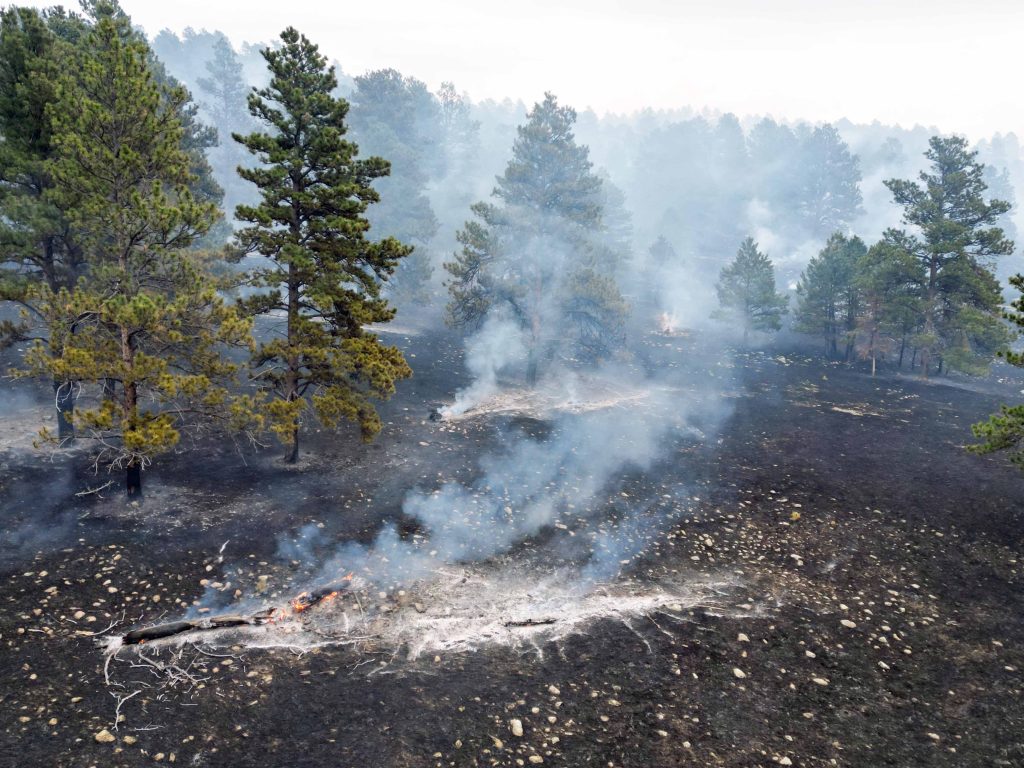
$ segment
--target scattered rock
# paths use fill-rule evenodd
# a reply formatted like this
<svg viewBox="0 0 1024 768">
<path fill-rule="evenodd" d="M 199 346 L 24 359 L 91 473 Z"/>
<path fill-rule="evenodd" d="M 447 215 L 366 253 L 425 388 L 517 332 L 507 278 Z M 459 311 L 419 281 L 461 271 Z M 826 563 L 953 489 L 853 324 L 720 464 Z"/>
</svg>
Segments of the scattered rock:
<svg viewBox="0 0 1024 768">
<path fill-rule="evenodd" d="M 733 673 L 735 677 L 739 679 L 743 679 L 747 677 L 747 674 L 742 670 L 738 668 L 733 668 Z"/>
<path fill-rule="evenodd" d="M 852 629 L 857 627 L 856 623 L 848 619 L 842 619 L 840 623 L 843 626 Z"/>
<path fill-rule="evenodd" d="M 520 719 L 510 719 L 510 728 L 512 735 L 518 737 L 522 737 L 524 732 L 522 723 Z"/>
<path fill-rule="evenodd" d="M 95 734 L 94 738 L 96 742 L 101 743 L 110 743 L 116 741 L 116 738 L 108 729 L 104 729 Z"/>
</svg>

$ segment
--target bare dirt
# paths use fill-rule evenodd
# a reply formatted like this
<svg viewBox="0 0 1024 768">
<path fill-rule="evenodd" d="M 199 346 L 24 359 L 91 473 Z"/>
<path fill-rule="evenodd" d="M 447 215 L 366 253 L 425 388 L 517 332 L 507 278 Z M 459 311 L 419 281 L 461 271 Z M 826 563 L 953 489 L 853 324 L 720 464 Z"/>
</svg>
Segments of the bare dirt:
<svg viewBox="0 0 1024 768">
<path fill-rule="evenodd" d="M 301 569 L 278 553 L 278 541 L 311 524 L 327 541 L 370 540 L 386 520 L 413 536 L 415 524 L 402 518 L 401 501 L 411 488 L 472 479 L 480 452 L 499 446 L 511 429 L 545 439 L 543 420 L 507 414 L 437 424 L 428 415 L 464 384 L 456 338 L 432 335 L 400 338 L 417 374 L 385 408 L 386 431 L 367 449 L 348 433 L 310 434 L 303 463 L 290 469 L 276 462 L 277 450 L 241 453 L 228 443 L 168 457 L 147 474 L 147 499 L 137 506 L 107 494 L 74 495 L 107 480 L 93 477 L 81 451 L 47 457 L 31 451 L 26 434 L 12 434 L 0 459 L 0 766 L 136 766 L 161 762 L 200 766 L 904 766 L 1024 766 L 1024 478 L 1003 459 L 966 454 L 970 426 L 1019 389 L 870 376 L 795 351 L 737 353 L 737 383 L 725 387 L 734 408 L 720 435 L 671 441 L 657 467 L 616 477 L 608 497 L 643 502 L 683 482 L 692 494 L 686 513 L 661 532 L 622 577 L 629 589 L 729 580 L 736 585 L 717 597 L 673 607 L 671 595 L 635 613 L 592 620 L 562 636 L 425 653 L 414 658 L 369 644 L 263 650 L 195 641 L 181 656 L 191 679 L 175 684 L 128 656 L 111 662 L 109 686 L 93 633 L 181 617 L 200 600 L 286 599 Z M 687 377 L 716 375 L 690 340 L 653 336 L 640 343 L 640 363 Z M 25 425 L 46 408 L 27 388 L 12 390 Z M 411 599 L 395 593 L 378 599 L 394 615 L 419 615 Z"/>
</svg>

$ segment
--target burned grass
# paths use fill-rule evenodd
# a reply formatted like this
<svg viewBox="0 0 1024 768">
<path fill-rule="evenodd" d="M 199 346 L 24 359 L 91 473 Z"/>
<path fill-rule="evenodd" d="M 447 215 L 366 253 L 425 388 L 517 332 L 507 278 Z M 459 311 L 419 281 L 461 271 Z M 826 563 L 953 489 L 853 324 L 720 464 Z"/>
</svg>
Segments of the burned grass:
<svg viewBox="0 0 1024 768">
<path fill-rule="evenodd" d="M 569 605 L 520 601 L 534 612 L 478 611 L 512 623 L 492 630 L 521 640 L 446 644 L 459 634 L 434 623 L 438 641 L 410 652 L 431 619 L 453 619 L 444 606 L 486 604 L 471 581 L 344 595 L 300 626 L 302 632 L 336 634 L 341 613 L 371 612 L 379 628 L 404 627 L 401 638 L 368 637 L 358 643 L 322 640 L 261 649 L 243 633 L 212 644 L 199 635 L 172 647 L 144 649 L 150 663 L 127 654 L 107 664 L 95 638 L 156 622 L 208 615 L 237 604 L 287 601 L 307 576 L 302 558 L 279 548 L 303 526 L 314 526 L 318 541 L 371 540 L 384 521 L 401 521 L 401 499 L 411 487 L 474 479 L 476 456 L 501 444 L 510 429 L 547 440 L 543 422 L 476 418 L 449 424 L 429 421 L 431 403 L 450 401 L 457 362 L 446 339 L 416 338 L 417 383 L 387 406 L 385 434 L 370 451 L 329 434 L 315 436 L 316 450 L 297 470 L 281 469 L 270 456 L 247 456 L 247 467 L 229 446 L 213 447 L 200 467 L 184 453 L 154 471 L 153 492 L 139 508 L 100 496 L 74 497 L 92 481 L 73 456 L 49 465 L 12 448 L 3 458 L 3 516 L 4 541 L 0 665 L 0 765 L 135 766 L 160 761 L 202 766 L 664 766 L 839 765 L 1016 766 L 1024 763 L 1024 593 L 1021 589 L 1024 483 L 1002 460 L 964 454 L 968 425 L 994 409 L 994 394 L 903 379 L 877 379 L 808 358 L 751 353 L 737 358 L 740 373 L 725 388 L 735 408 L 720 434 L 671 441 L 662 460 L 649 470 L 626 469 L 609 491 L 606 522 L 614 525 L 617 505 L 672 497 L 675 513 L 664 511 L 607 595 L 641 599 L 634 611 L 584 610 L 570 632 L 555 631 Z M 546 530 L 506 556 L 535 569 L 499 593 L 536 597 L 552 551 L 574 554 L 571 526 Z M 653 336 L 645 346 L 648 364 L 689 377 L 700 367 L 689 341 Z M 723 594 L 697 592 L 689 603 L 664 586 L 725 583 Z M 30 495 L 57 475 L 61 489 Z"/>
</svg>

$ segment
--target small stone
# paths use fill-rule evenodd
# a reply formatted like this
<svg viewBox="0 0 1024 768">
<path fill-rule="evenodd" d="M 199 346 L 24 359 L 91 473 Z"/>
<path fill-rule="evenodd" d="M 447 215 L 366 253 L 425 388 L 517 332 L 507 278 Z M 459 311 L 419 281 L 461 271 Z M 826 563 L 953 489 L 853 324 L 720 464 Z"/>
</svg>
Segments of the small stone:
<svg viewBox="0 0 1024 768">
<path fill-rule="evenodd" d="M 825 686 L 829 685 L 829 680 L 825 678 L 817 677 L 811 679 L 816 684 L 820 686 Z"/>
<path fill-rule="evenodd" d="M 136 737 L 129 735 L 125 735 L 122 740 L 124 744 L 129 745 L 134 745 L 137 741 Z"/>
<path fill-rule="evenodd" d="M 792 766 L 792 760 L 786 756 L 784 756 L 779 759 L 778 764 L 782 766 Z"/>
<path fill-rule="evenodd" d="M 843 626 L 850 629 L 856 628 L 856 623 L 848 619 L 842 619 L 840 623 Z"/>
<path fill-rule="evenodd" d="M 522 737 L 524 732 L 522 723 L 520 719 L 510 719 L 510 728 L 512 735 L 518 737 Z"/>
<path fill-rule="evenodd" d="M 51 726 L 56 726 L 58 723 L 58 719 L 54 717 L 49 720 L 48 723 Z"/>
<path fill-rule="evenodd" d="M 746 673 L 742 670 L 738 668 L 733 668 L 733 673 L 735 677 L 739 679 L 743 679 L 747 677 Z"/>
<path fill-rule="evenodd" d="M 257 593 L 262 593 L 268 590 L 269 582 L 269 576 L 264 574 L 258 576 L 255 589 Z"/>
<path fill-rule="evenodd" d="M 110 743 L 116 741 L 116 737 L 112 734 L 106 729 L 104 729 L 95 734 L 94 738 L 96 742 L 101 743 Z"/>
<path fill-rule="evenodd" d="M 413 604 L 414 610 L 419 613 L 425 613 L 426 610 L 424 604 L 417 602 Z"/>
<path fill-rule="evenodd" d="M 493 744 L 496 749 L 503 749 L 504 745 L 503 741 L 497 737 L 491 736 Z"/>
<path fill-rule="evenodd" d="M 941 740 L 941 738 L 938 734 L 931 732 L 930 732 L 926 734 L 930 739 L 937 742 Z"/>
<path fill-rule="evenodd" d="M 528 761 L 532 764 L 540 764 L 544 762 L 544 760 L 542 756 L 535 754 L 529 756 Z"/>
<path fill-rule="evenodd" d="M 560 690 L 553 684 L 548 687 L 548 692 L 551 694 L 556 696 L 560 694 Z"/>
<path fill-rule="evenodd" d="M 85 612 L 81 610 L 77 610 L 73 615 L 74 620 L 79 620 L 83 618 L 85 616 Z"/>
<path fill-rule="evenodd" d="M 738 642 L 749 642 L 749 638 L 746 634 L 742 632 L 738 634 L 737 639 Z"/>
</svg>

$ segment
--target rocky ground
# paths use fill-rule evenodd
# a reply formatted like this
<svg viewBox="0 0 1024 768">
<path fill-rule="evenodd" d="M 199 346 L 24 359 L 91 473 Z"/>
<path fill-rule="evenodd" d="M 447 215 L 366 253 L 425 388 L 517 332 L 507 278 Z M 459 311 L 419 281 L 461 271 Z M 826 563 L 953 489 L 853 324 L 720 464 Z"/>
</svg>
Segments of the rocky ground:
<svg viewBox="0 0 1024 768">
<path fill-rule="evenodd" d="M 515 416 L 437 424 L 427 416 L 465 383 L 454 339 L 410 336 L 398 340 L 414 357 L 416 376 L 385 409 L 387 429 L 368 450 L 348 435 L 313 434 L 302 464 L 285 469 L 271 453 L 212 444 L 168 458 L 147 474 L 147 500 L 128 505 L 108 494 L 74 495 L 99 484 L 80 449 L 48 458 L 32 452 L 25 434 L 46 412 L 29 390 L 11 390 L 0 476 L 0 644 L 0 766 L 134 766 L 160 762 L 202 766 L 1013 766 L 1024 765 L 1024 591 L 1024 479 L 1001 458 L 968 456 L 969 424 L 986 416 L 1013 388 L 971 387 L 892 376 L 876 378 L 793 351 L 739 353 L 728 372 L 704 366 L 689 340 L 650 336 L 640 347 L 643 362 L 681 378 L 721 376 L 731 416 L 704 441 L 674 440 L 655 467 L 624 472 L 608 494 L 651 500 L 683 482 L 691 491 L 690 503 L 625 568 L 622 580 L 638 585 L 728 580 L 735 586 L 703 602 L 592 621 L 577 632 L 545 644 L 483 645 L 473 652 L 426 653 L 413 660 L 372 644 L 268 650 L 194 642 L 180 654 L 186 677 L 160 673 L 129 654 L 106 667 L 94 634 L 180 616 L 215 593 L 224 601 L 287 598 L 297 565 L 279 552 L 279 540 L 310 524 L 329 540 L 369 540 L 387 519 L 407 530 L 400 503 L 409 488 L 472 478 L 480 452 L 499 446 Z M 378 599 L 396 612 L 416 609 L 396 593 Z M 533 420 L 512 427 L 544 433 Z"/>
</svg>

